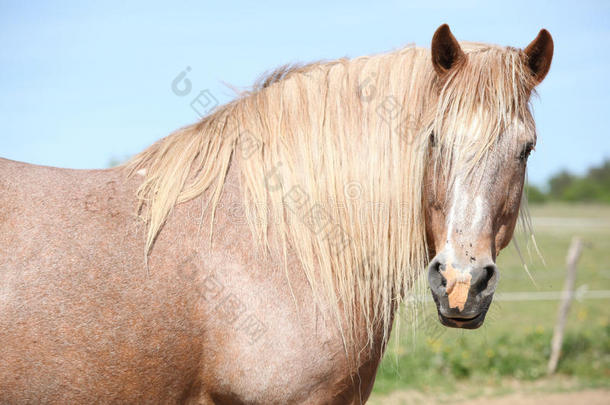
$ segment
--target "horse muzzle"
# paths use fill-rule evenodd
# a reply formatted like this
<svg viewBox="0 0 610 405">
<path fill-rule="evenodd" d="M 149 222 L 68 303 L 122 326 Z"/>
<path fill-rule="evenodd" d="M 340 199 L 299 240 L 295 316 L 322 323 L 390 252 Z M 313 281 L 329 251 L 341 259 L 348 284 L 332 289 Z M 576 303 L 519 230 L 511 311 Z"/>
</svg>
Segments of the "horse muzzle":
<svg viewBox="0 0 610 405">
<path fill-rule="evenodd" d="M 483 324 L 487 311 L 492 301 L 499 277 L 499 273 L 496 265 L 492 263 L 481 266 L 474 266 L 461 268 L 451 263 L 447 263 L 441 255 L 437 255 L 428 266 L 428 279 L 431 292 L 437 308 L 440 322 L 445 326 L 458 328 L 475 329 Z"/>
</svg>

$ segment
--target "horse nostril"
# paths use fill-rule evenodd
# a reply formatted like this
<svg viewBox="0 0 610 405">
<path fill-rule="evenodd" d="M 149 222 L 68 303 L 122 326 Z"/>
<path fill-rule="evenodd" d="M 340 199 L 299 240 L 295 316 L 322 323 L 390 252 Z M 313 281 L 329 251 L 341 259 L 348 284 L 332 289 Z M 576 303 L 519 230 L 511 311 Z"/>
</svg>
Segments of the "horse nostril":
<svg viewBox="0 0 610 405">
<path fill-rule="evenodd" d="M 430 287 L 434 293 L 438 295 L 442 295 L 446 294 L 445 289 L 447 285 L 447 281 L 445 277 L 440 273 L 445 270 L 445 265 L 438 259 L 434 259 L 430 264 L 428 268 L 428 279 Z"/>
<path fill-rule="evenodd" d="M 496 264 L 490 264 L 478 270 L 473 278 L 472 284 L 475 288 L 475 291 L 484 295 L 488 295 L 492 294 L 495 290 L 499 276 Z"/>
</svg>

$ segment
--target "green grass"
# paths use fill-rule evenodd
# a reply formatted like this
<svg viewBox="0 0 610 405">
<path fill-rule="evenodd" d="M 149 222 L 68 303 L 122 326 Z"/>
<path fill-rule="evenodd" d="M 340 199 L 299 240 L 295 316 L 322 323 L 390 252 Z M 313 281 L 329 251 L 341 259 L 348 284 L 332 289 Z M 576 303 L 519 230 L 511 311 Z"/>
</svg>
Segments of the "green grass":
<svg viewBox="0 0 610 405">
<path fill-rule="evenodd" d="M 533 381 L 545 377 L 550 348 L 550 342 L 556 320 L 559 301 L 496 301 L 490 309 L 483 327 L 474 331 L 444 328 L 437 322 L 435 306 L 428 301 L 418 312 L 419 326 L 414 329 L 412 319 L 403 319 L 400 334 L 394 333 L 377 376 L 373 394 L 382 394 L 398 389 L 415 389 L 421 391 L 450 391 L 460 384 L 499 386 L 506 380 Z M 551 205 L 531 206 L 537 243 L 547 265 L 538 257 L 531 243 L 528 250 L 525 242 L 521 243 L 522 252 L 535 283 L 528 276 L 514 247 L 510 246 L 501 253 L 497 262 L 501 273 L 497 293 L 562 291 L 565 277 L 565 258 L 572 236 L 577 235 L 584 239 L 586 246 L 579 262 L 576 286 L 590 290 L 610 290 L 610 207 L 595 205 Z M 560 376 L 577 380 L 576 386 L 610 387 L 610 303 L 608 299 L 573 301 L 566 329 L 562 356 L 557 371 Z M 407 312 L 403 312 L 402 318 L 413 318 Z"/>
</svg>

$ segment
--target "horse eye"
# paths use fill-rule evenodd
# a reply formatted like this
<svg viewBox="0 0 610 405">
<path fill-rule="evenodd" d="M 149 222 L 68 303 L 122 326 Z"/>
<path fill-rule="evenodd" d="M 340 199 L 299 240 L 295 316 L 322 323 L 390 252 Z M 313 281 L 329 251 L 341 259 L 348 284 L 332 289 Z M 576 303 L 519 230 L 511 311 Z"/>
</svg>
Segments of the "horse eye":
<svg viewBox="0 0 610 405">
<path fill-rule="evenodd" d="M 533 143 L 529 142 L 523 147 L 523 148 L 521 152 L 520 151 L 519 159 L 522 161 L 528 160 L 527 159 L 534 148 L 534 147 Z"/>
</svg>

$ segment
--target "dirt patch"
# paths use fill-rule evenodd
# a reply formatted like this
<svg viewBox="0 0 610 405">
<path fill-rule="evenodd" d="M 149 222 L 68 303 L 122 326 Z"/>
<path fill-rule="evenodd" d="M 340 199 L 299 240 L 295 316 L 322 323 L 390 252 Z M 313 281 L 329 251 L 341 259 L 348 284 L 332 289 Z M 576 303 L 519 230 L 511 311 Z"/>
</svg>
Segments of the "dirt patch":
<svg viewBox="0 0 610 405">
<path fill-rule="evenodd" d="M 511 394 L 503 397 L 493 398 L 480 398 L 459 403 L 471 405 L 536 405 L 540 404 L 569 405 L 583 404 L 590 405 L 606 405 L 610 404 L 610 391 L 600 390 L 585 390 L 587 391 L 559 393 L 523 393 Z"/>
<path fill-rule="evenodd" d="M 503 396 L 483 397 L 472 399 L 451 400 L 447 398 L 436 398 L 428 396 L 424 393 L 416 391 L 396 391 L 384 397 L 378 397 L 369 402 L 373 404 L 400 405 L 447 404 L 458 405 L 456 404 L 471 405 L 539 405 L 543 404 L 562 405 L 575 405 L 579 404 L 594 405 L 610 405 L 610 391 L 598 389 L 573 392 L 550 393 L 538 392 L 514 393 Z"/>
</svg>

